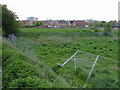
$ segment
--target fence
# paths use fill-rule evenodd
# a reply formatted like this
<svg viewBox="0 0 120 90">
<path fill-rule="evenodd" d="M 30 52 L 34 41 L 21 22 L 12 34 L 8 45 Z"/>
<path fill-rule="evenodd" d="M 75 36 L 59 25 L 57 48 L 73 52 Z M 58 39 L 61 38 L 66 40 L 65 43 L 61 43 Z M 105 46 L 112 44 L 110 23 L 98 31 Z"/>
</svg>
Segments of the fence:
<svg viewBox="0 0 120 90">
<path fill-rule="evenodd" d="M 80 81 L 76 80 L 76 87 L 82 86 L 80 87 L 85 88 L 87 87 L 94 88 L 92 87 L 97 88 L 118 88 L 118 63 L 120 63 L 120 61 L 117 61 L 112 59 L 97 55 L 89 54 L 91 53 L 87 53 L 80 51 L 78 51 L 68 59 L 60 60 L 64 63 L 59 64 L 59 63 L 57 64 L 61 67 L 65 67 L 71 70 L 71 71 L 75 70 L 74 71 L 79 74 L 80 79 L 81 79 L 86 82 L 87 83 L 85 83 L 81 86 L 80 84 L 79 86 L 79 82 Z M 24 38 L 20 38 L 18 37 L 12 41 L 14 45 L 19 48 L 25 52 L 27 52 L 25 51 L 33 53 L 37 55 L 38 55 L 38 51 L 40 43 L 36 42 L 31 42 L 33 41 Z"/>
<path fill-rule="evenodd" d="M 89 87 L 94 88 L 92 87 L 97 88 L 118 88 L 118 63 L 120 63 L 120 61 L 118 61 L 108 58 L 102 56 L 96 55 L 91 54 L 80 51 L 77 51 L 77 52 L 62 64 L 57 64 L 62 67 L 63 67 L 63 66 L 68 68 L 73 69 L 80 74 L 79 77 L 85 81 L 87 82 L 81 87 L 84 88 Z"/>
<path fill-rule="evenodd" d="M 13 36 L 7 39 L 12 42 L 14 46 L 15 46 L 24 52 L 26 52 L 27 54 L 27 52 L 31 53 L 38 54 L 38 48 L 40 44 L 39 42 L 33 42 L 33 41 L 26 38 L 21 37 L 17 37 L 13 35 L 14 36 L 10 35 Z"/>
</svg>

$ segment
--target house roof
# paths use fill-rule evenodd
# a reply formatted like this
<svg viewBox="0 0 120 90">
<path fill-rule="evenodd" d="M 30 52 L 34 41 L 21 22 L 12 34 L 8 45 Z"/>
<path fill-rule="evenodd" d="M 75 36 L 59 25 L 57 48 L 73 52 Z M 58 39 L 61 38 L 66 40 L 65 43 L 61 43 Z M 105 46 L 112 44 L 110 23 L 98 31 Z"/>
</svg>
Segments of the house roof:
<svg viewBox="0 0 120 90">
<path fill-rule="evenodd" d="M 23 22 L 25 24 L 32 23 L 33 24 L 37 21 L 25 20 L 20 21 Z"/>
<path fill-rule="evenodd" d="M 60 24 L 67 24 L 67 21 L 61 20 L 57 22 Z"/>
<path fill-rule="evenodd" d="M 85 20 L 76 20 L 75 23 L 78 24 L 88 24 L 90 23 L 83 21 Z"/>
</svg>

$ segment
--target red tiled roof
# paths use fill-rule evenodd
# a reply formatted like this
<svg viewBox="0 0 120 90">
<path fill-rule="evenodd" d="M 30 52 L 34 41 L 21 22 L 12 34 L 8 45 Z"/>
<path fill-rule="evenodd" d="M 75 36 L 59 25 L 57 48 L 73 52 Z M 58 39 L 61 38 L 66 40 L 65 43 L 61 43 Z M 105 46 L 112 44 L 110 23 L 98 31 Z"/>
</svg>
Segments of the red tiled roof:
<svg viewBox="0 0 120 90">
<path fill-rule="evenodd" d="M 23 22 L 25 24 L 32 22 L 31 23 L 33 24 L 37 21 L 25 20 L 20 21 Z"/>
</svg>

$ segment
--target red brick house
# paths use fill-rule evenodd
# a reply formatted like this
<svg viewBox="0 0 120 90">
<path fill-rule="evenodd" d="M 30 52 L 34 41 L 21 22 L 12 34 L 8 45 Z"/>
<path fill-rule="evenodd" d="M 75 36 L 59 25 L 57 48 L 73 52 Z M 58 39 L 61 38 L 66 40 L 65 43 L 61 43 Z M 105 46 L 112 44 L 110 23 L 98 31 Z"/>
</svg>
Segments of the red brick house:
<svg viewBox="0 0 120 90">
<path fill-rule="evenodd" d="M 42 24 L 42 25 L 38 27 L 40 28 L 57 28 L 70 27 L 84 28 L 87 28 L 89 24 L 89 23 L 83 20 L 68 20 L 70 21 L 62 20 L 44 20 L 39 22 L 43 23 Z M 24 26 L 28 27 L 32 27 L 34 25 L 36 25 L 34 24 L 38 21 L 28 20 L 24 20 L 20 21 L 22 22 Z"/>
<path fill-rule="evenodd" d="M 76 27 L 81 28 L 87 28 L 89 24 L 90 23 L 83 21 L 85 20 L 77 20 L 74 22 Z"/>
<path fill-rule="evenodd" d="M 21 22 L 26 26 L 31 26 L 35 24 L 36 22 L 37 21 L 27 20 L 22 20 Z"/>
<path fill-rule="evenodd" d="M 61 27 L 68 27 L 69 26 L 69 22 L 64 20 L 59 20 L 58 22 L 58 26 Z"/>
</svg>

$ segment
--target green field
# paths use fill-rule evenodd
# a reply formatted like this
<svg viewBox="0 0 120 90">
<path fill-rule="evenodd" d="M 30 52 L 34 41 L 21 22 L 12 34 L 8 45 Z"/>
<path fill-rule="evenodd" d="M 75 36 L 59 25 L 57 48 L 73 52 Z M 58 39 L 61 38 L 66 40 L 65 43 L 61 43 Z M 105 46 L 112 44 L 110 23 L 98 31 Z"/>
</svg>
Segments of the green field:
<svg viewBox="0 0 120 90">
<path fill-rule="evenodd" d="M 94 56 L 87 55 L 83 53 L 78 53 L 76 56 L 77 67 L 75 71 L 74 64 L 74 60 L 72 59 L 63 67 L 58 67 L 57 63 L 62 63 L 64 62 L 74 54 L 78 50 L 93 54 L 102 56 L 116 60 L 118 60 L 118 34 L 117 30 L 113 30 L 111 34 L 106 36 L 102 30 L 98 33 L 92 32 L 91 30 L 87 29 L 38 29 L 32 28 L 28 29 L 26 28 L 22 28 L 19 36 L 17 36 L 17 42 L 12 44 L 6 40 L 3 40 L 3 73 L 3 87 L 28 87 L 55 88 L 80 88 L 84 86 L 87 82 L 86 88 L 94 88 L 98 87 L 103 88 L 117 88 L 118 86 L 118 67 L 117 63 L 104 59 L 100 58 L 100 59 L 96 65 L 95 69 L 89 81 L 85 81 L 88 75 L 94 61 L 96 57 Z"/>
<path fill-rule="evenodd" d="M 89 30 L 82 29 L 84 30 L 76 29 L 43 29 L 22 29 L 21 32 L 22 30 L 21 36 L 27 38 L 36 42 L 40 43 L 40 51 L 47 54 L 47 53 L 50 55 L 42 55 L 46 57 L 47 57 L 53 54 L 54 54 L 55 57 L 57 55 L 61 57 L 62 56 L 64 55 L 65 57 L 67 56 L 63 54 L 66 54 L 70 56 L 78 50 L 79 50 L 90 53 L 97 55 L 99 55 L 107 57 L 113 59 L 118 60 L 118 38 L 115 30 L 113 33 L 114 33 L 113 36 L 96 36 Z M 48 48 L 50 49 L 47 49 Z M 62 55 L 61 54 L 62 52 Z"/>
</svg>

